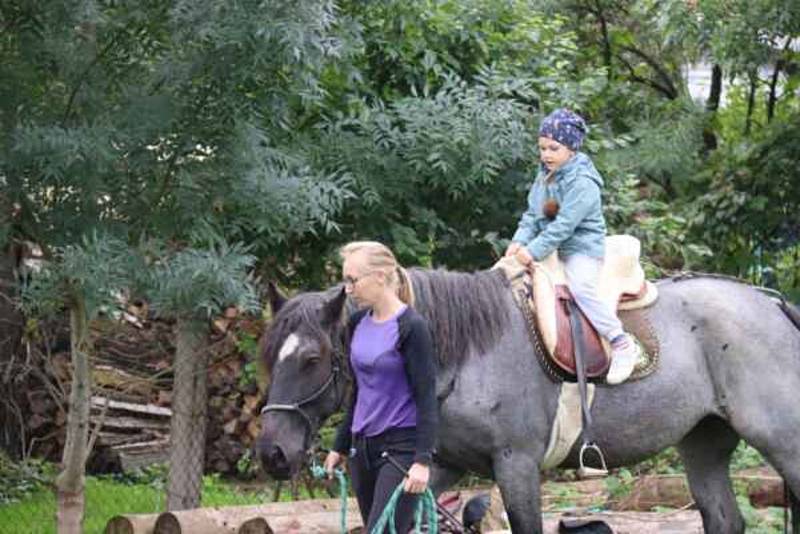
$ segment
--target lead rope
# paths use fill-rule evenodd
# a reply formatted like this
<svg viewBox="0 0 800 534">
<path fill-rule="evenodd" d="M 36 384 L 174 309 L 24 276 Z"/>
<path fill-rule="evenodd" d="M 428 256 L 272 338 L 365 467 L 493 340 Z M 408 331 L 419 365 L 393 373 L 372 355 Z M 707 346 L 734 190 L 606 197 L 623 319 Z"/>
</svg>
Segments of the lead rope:
<svg viewBox="0 0 800 534">
<path fill-rule="evenodd" d="M 429 487 L 419 498 L 415 512 L 415 534 L 422 534 L 421 526 L 423 522 L 423 514 L 428 517 L 428 534 L 438 534 L 438 518 L 435 498 Z M 403 492 L 403 482 L 401 482 L 394 491 L 371 534 L 383 534 L 388 522 L 391 534 L 397 534 L 394 520 L 398 501 Z M 348 504 L 347 481 L 343 470 L 338 468 L 333 471 L 339 483 L 340 503 L 340 534 L 347 534 L 347 524 L 346 519 Z M 317 463 L 316 458 L 312 458 L 310 469 L 313 476 L 318 479 L 324 479 L 327 475 L 325 469 Z"/>
<path fill-rule="evenodd" d="M 335 468 L 334 474 L 338 481 L 341 505 L 340 512 L 340 534 L 347 534 L 347 519 L 348 497 L 347 481 L 344 472 L 341 468 Z M 318 479 L 324 479 L 327 475 L 325 469 L 317 463 L 315 456 L 311 462 L 310 469 L 313 476 Z"/>
<path fill-rule="evenodd" d="M 416 506 L 415 515 L 415 525 L 414 534 L 422 534 L 421 528 L 423 521 L 423 514 L 427 514 L 428 524 L 427 534 L 438 534 L 438 519 L 436 507 L 436 501 L 431 490 L 428 488 L 420 495 Z M 382 513 L 370 534 L 383 534 L 388 523 L 390 534 L 397 534 L 395 523 L 395 514 L 398 501 L 404 490 L 404 482 L 401 482 L 394 491 Z"/>
</svg>

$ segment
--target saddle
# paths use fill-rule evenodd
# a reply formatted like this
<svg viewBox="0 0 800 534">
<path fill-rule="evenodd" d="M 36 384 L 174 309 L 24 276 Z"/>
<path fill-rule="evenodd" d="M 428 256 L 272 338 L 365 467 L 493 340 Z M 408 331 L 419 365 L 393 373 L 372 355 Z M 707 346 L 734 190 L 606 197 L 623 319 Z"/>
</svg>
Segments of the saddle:
<svg viewBox="0 0 800 534">
<path fill-rule="evenodd" d="M 611 349 L 609 343 L 599 335 L 585 316 L 574 303 L 574 299 L 568 288 L 563 264 L 555 252 L 529 270 L 512 257 L 502 258 L 494 267 L 503 270 L 511 283 L 513 291 L 519 305 L 532 311 L 536 328 L 546 351 L 555 365 L 568 375 L 576 375 L 574 330 L 581 332 L 587 378 L 596 378 L 604 375 L 609 368 Z M 618 312 L 639 309 L 651 305 L 657 298 L 657 287 L 646 279 L 640 261 L 641 246 L 637 238 L 627 235 L 614 235 L 606 238 L 606 252 L 598 286 L 598 293 L 601 299 Z M 576 311 L 579 319 L 571 324 L 570 315 Z"/>
</svg>

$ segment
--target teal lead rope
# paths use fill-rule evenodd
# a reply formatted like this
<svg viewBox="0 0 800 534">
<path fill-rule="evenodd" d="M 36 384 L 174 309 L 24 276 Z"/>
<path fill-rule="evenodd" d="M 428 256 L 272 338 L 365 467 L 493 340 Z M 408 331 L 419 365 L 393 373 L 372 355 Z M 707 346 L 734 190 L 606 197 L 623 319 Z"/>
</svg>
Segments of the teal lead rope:
<svg viewBox="0 0 800 534">
<path fill-rule="evenodd" d="M 423 522 L 423 515 L 427 516 L 428 522 L 427 534 L 438 534 L 438 520 L 435 497 L 429 488 L 419 496 L 415 512 L 415 534 L 421 534 L 421 526 Z M 391 534 L 397 534 L 394 520 L 398 501 L 403 492 L 404 482 L 401 482 L 394 491 L 375 526 L 370 534 L 383 534 L 388 523 Z M 341 505 L 340 520 L 340 534 L 347 534 L 347 525 L 346 520 L 348 504 L 348 493 L 346 477 L 342 469 L 336 468 L 334 474 L 338 480 Z M 310 469 L 313 476 L 318 479 L 324 479 L 327 475 L 325 469 L 317 463 L 315 457 L 311 463 Z"/>
<path fill-rule="evenodd" d="M 338 481 L 341 505 L 340 518 L 340 530 L 341 534 L 347 534 L 347 526 L 348 490 L 346 477 L 343 470 L 338 468 L 333 471 Z M 324 479 L 327 475 L 325 469 L 316 462 L 316 458 L 312 458 L 312 460 L 310 468 L 313 476 L 318 479 Z"/>
<path fill-rule="evenodd" d="M 438 534 L 438 519 L 436 507 L 436 501 L 430 489 L 426 489 L 425 492 L 419 495 L 415 513 L 415 534 L 421 534 L 421 528 L 423 521 L 423 514 L 427 515 L 428 523 L 428 534 Z M 398 501 L 400 497 L 404 492 L 404 482 L 401 482 L 394 491 L 382 513 L 370 534 L 383 534 L 388 522 L 390 534 L 398 534 L 395 525 L 395 514 Z"/>
</svg>

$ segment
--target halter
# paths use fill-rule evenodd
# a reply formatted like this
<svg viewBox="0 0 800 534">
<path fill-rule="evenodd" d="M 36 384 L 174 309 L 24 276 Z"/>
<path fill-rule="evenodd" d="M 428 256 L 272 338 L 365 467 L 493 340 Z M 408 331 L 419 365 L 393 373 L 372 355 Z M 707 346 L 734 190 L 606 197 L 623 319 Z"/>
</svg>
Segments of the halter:
<svg viewBox="0 0 800 534">
<path fill-rule="evenodd" d="M 281 411 L 299 414 L 307 427 L 310 435 L 313 433 L 313 424 L 311 418 L 301 407 L 313 402 L 325 394 L 329 388 L 337 383 L 338 376 L 341 371 L 340 363 L 343 358 L 342 350 L 334 349 L 334 357 L 332 364 L 331 372 L 325 382 L 310 395 L 297 402 L 286 404 L 268 404 L 263 407 L 260 413 L 264 414 L 271 411 Z M 338 404 L 342 404 L 340 398 Z"/>
</svg>

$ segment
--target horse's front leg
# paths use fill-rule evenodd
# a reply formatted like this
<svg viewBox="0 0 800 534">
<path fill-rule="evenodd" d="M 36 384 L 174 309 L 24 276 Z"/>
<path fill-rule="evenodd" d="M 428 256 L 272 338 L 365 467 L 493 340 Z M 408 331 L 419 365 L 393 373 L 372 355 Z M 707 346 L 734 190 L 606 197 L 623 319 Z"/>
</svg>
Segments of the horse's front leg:
<svg viewBox="0 0 800 534">
<path fill-rule="evenodd" d="M 540 479 L 539 464 L 541 455 L 529 450 L 506 448 L 501 450 L 495 455 L 493 466 L 495 478 L 500 490 L 508 517 L 512 534 L 539 534 L 543 532 L 540 496 Z"/>
</svg>

